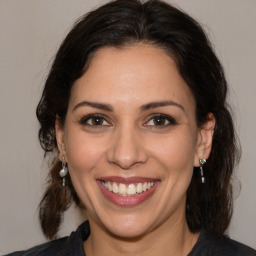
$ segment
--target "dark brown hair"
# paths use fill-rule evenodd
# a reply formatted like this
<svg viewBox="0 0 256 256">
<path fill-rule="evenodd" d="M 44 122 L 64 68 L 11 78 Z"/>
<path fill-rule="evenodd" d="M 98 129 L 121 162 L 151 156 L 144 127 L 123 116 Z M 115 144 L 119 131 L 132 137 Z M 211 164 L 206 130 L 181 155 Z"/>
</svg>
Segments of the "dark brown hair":
<svg viewBox="0 0 256 256">
<path fill-rule="evenodd" d="M 212 150 L 209 158 L 204 167 L 205 176 L 207 183 L 201 184 L 198 170 L 195 168 L 191 183 L 187 192 L 187 203 L 186 214 L 187 222 L 191 231 L 196 232 L 203 228 L 218 234 L 223 234 L 229 224 L 232 213 L 232 190 L 231 177 L 238 154 L 233 123 L 229 108 L 226 101 L 227 91 L 227 84 L 222 66 L 216 56 L 206 35 L 200 25 L 188 15 L 176 8 L 161 1 L 151 0 L 143 3 L 138 0 L 117 0 L 108 3 L 82 17 L 74 26 L 63 42 L 58 51 L 53 63 L 44 87 L 42 97 L 37 108 L 37 117 L 40 123 L 39 138 L 42 147 L 46 152 L 51 152 L 56 155 L 57 149 L 55 134 L 55 120 L 57 115 L 63 125 L 64 124 L 68 106 L 70 91 L 74 82 L 84 74 L 94 53 L 99 49 L 106 46 L 119 47 L 140 43 L 148 44 L 165 49 L 167 53 L 171 55 L 175 61 L 180 74 L 186 82 L 193 94 L 196 102 L 196 119 L 199 127 L 207 121 L 208 113 L 213 113 L 216 119 L 216 126 L 214 132 Z M 63 214 L 74 200 L 79 205 L 79 199 L 68 176 L 66 188 L 61 187 L 61 179 L 58 174 L 62 166 L 56 156 L 55 161 L 49 175 L 48 186 L 40 204 L 40 217 L 42 230 L 47 238 L 54 238 L 60 225 Z"/>
</svg>

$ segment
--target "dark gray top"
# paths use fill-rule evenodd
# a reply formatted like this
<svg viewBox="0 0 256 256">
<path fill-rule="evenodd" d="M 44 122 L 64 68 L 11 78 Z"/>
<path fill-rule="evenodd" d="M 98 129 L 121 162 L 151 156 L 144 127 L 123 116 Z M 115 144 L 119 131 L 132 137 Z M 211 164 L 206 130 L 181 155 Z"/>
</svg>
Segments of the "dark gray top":
<svg viewBox="0 0 256 256">
<path fill-rule="evenodd" d="M 12 253 L 5 256 L 86 256 L 84 250 L 83 243 L 88 237 L 90 233 L 90 230 L 88 221 L 86 221 L 80 225 L 76 231 L 71 233 L 70 237 L 66 237 L 56 240 L 37 246 L 25 251 L 21 251 Z M 228 238 L 224 236 L 218 237 L 208 232 L 209 231 L 201 230 L 198 240 L 191 252 L 187 256 L 256 256 L 256 250 Z"/>
</svg>

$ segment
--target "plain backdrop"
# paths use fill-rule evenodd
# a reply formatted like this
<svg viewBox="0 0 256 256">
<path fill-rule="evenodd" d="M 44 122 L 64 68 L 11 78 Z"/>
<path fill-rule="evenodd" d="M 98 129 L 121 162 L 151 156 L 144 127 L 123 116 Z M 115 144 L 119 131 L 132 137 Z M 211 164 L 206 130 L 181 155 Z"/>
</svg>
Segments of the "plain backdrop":
<svg viewBox="0 0 256 256">
<path fill-rule="evenodd" d="M 84 13 L 106 2 L 101 0 L 0 0 L 0 254 L 20 249 L 25 249 L 45 241 L 39 226 L 37 207 L 41 197 L 44 185 L 47 164 L 43 162 L 43 152 L 40 148 L 37 138 L 38 125 L 35 115 L 35 111 L 50 64 L 59 45 L 75 20 Z M 256 129 L 256 28 L 256 0 L 250 0 L 175 0 L 169 2 L 183 9 L 200 22 L 208 33 L 216 51 L 224 66 L 230 87 L 230 100 L 234 110 L 236 127 L 240 138 L 243 151 L 241 162 L 237 169 L 237 176 L 241 183 L 241 192 L 235 202 L 234 214 L 229 230 L 229 235 L 233 238 L 256 248 L 256 173 L 255 169 Z M 73 207 L 66 215 L 60 235 L 66 235 L 76 228 L 84 217 Z"/>
</svg>

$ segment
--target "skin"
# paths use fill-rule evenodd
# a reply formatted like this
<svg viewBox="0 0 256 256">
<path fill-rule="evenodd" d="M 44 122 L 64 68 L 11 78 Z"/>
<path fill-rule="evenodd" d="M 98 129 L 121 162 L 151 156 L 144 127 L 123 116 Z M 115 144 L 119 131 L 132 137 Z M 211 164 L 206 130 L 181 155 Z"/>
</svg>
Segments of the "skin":
<svg viewBox="0 0 256 256">
<path fill-rule="evenodd" d="M 187 255 L 196 242 L 198 235 L 190 232 L 188 228 L 185 215 L 186 192 L 190 183 L 194 166 L 199 166 L 199 159 L 206 158 L 210 155 L 213 131 L 215 123 L 213 115 L 209 114 L 209 120 L 203 127 L 197 128 L 195 117 L 195 101 L 189 88 L 179 74 L 174 61 L 164 50 L 148 45 L 139 44 L 119 49 L 108 47 L 98 50 L 95 54 L 88 70 L 81 78 L 76 81 L 72 89 L 65 123 L 63 128 L 56 119 L 56 130 L 58 146 L 60 151 L 60 161 L 64 155 L 69 168 L 72 181 L 77 193 L 86 208 L 92 234 L 84 244 L 86 255 L 146 255 Z M 124 207 L 116 205 L 105 198 L 97 182 L 97 178 L 110 176 L 126 177 L 146 177 L 157 179 L 159 183 L 153 194 L 144 202 L 132 207 Z M 101 109 L 96 106 L 80 103 L 85 101 L 103 104 L 107 105 L 111 109 Z M 154 106 L 145 110 L 145 105 L 154 102 L 166 102 L 173 103 L 163 106 Z M 96 119 L 87 119 L 90 114 L 100 114 L 99 125 L 95 125 Z M 160 118 L 160 123 L 156 122 L 155 114 L 164 114 L 172 119 Z"/>
</svg>

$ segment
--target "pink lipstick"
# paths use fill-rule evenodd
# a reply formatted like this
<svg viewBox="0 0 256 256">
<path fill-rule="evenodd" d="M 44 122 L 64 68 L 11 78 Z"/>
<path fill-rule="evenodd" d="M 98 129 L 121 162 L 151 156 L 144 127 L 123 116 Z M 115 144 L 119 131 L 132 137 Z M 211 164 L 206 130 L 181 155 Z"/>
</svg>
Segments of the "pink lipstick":
<svg viewBox="0 0 256 256">
<path fill-rule="evenodd" d="M 142 203 L 151 197 L 155 191 L 160 182 L 159 180 L 145 177 L 132 177 L 126 178 L 115 176 L 109 177 L 103 177 L 96 180 L 104 196 L 110 201 L 115 204 L 119 206 L 128 206 L 132 207 Z"/>
</svg>

